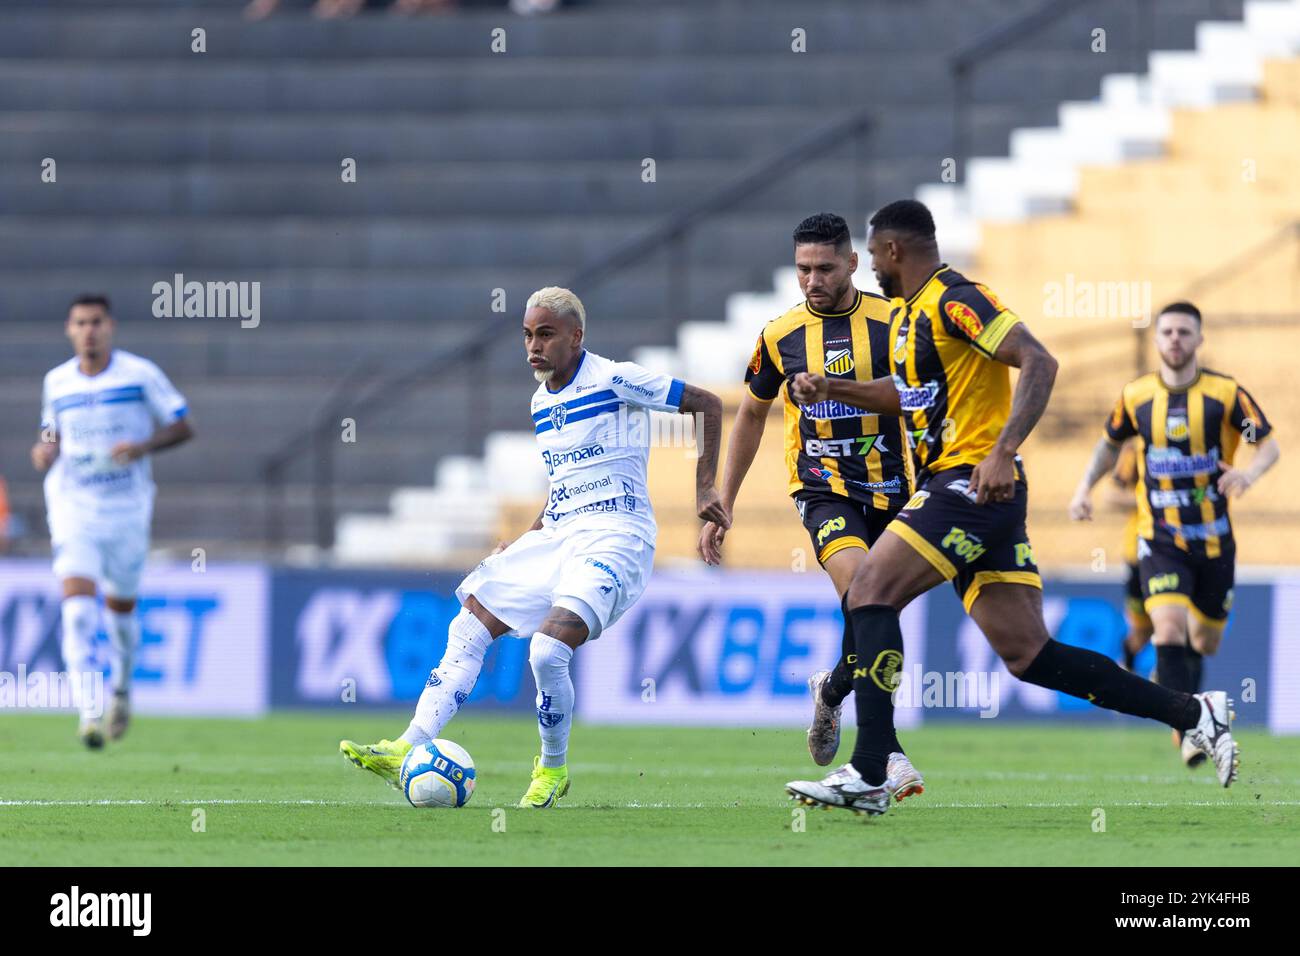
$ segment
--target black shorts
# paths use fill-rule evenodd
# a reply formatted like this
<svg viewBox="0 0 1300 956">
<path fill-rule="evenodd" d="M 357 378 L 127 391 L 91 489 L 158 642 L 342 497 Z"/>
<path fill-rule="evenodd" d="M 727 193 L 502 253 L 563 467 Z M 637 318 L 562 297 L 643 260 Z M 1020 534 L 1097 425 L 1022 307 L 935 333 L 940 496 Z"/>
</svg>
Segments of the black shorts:
<svg viewBox="0 0 1300 956">
<path fill-rule="evenodd" d="M 795 494 L 794 499 L 802 521 L 810 536 L 817 559 L 822 565 L 832 555 L 845 548 L 858 547 L 867 550 L 877 539 L 897 513 L 897 509 L 883 511 L 830 492 L 800 491 Z"/>
<path fill-rule="evenodd" d="M 899 513 L 888 529 L 904 539 L 947 579 L 951 580 L 968 614 L 983 585 L 998 582 L 1023 584 L 1041 588 L 1041 581 L 1026 531 L 1027 488 L 1020 465 L 1012 501 L 977 504 L 966 489 L 973 466 L 963 465 L 932 475 Z"/>
<path fill-rule="evenodd" d="M 1221 625 L 1226 621 L 1232 604 L 1235 575 L 1235 546 L 1226 550 L 1217 558 L 1209 558 L 1188 553 L 1171 544 L 1139 540 L 1139 567 L 1142 594 L 1146 611 L 1173 604 L 1184 606 L 1204 622 Z"/>
<path fill-rule="evenodd" d="M 1127 563 L 1125 588 L 1126 598 L 1126 608 L 1134 624 L 1150 627 L 1150 619 L 1146 613 L 1139 566 L 1135 563 Z"/>
</svg>

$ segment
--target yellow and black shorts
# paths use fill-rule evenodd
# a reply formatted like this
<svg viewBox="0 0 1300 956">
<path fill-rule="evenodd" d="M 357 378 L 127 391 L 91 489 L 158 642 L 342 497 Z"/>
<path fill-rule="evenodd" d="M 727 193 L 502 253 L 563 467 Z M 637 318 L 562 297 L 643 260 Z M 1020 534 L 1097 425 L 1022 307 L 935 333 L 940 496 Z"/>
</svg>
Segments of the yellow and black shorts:
<svg viewBox="0 0 1300 956">
<path fill-rule="evenodd" d="M 887 530 L 899 535 L 949 580 L 951 580 L 968 613 L 983 586 L 990 583 L 1016 583 L 1041 588 L 1041 581 L 1026 531 L 1027 487 L 1020 466 L 1012 501 L 977 504 L 967 488 L 973 465 L 963 465 L 932 475 L 902 509 Z"/>
<path fill-rule="evenodd" d="M 1223 627 L 1231 609 L 1235 579 L 1235 546 L 1230 546 L 1215 558 L 1193 555 L 1169 544 L 1158 541 L 1140 541 L 1138 563 L 1145 609 L 1149 613 L 1157 607 L 1172 605 L 1183 606 L 1204 623 Z"/>
<path fill-rule="evenodd" d="M 802 521 L 812 540 L 814 553 L 822 565 L 832 555 L 847 548 L 856 547 L 866 550 L 875 542 L 896 514 L 896 510 L 881 510 L 830 492 L 801 490 L 793 496 Z"/>
</svg>

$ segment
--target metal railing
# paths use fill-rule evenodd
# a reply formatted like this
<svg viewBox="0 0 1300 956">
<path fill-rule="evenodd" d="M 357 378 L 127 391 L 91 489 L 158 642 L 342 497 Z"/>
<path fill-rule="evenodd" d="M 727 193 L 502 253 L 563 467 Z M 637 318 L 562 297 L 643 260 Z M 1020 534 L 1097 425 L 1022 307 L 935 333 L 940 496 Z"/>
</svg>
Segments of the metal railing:
<svg viewBox="0 0 1300 956">
<path fill-rule="evenodd" d="M 285 543 L 285 480 L 288 469 L 305 455 L 310 455 L 314 543 L 321 549 L 333 548 L 336 521 L 334 454 L 339 447 L 339 419 L 374 412 L 399 402 L 416 386 L 442 374 L 453 361 L 479 381 L 485 381 L 488 354 L 505 336 L 517 332 L 519 316 L 494 314 L 491 321 L 482 322 L 480 314 L 464 317 L 477 331 L 405 370 L 378 380 L 359 395 L 353 394 L 374 369 L 359 362 L 324 402 L 310 424 L 262 462 L 267 545 L 280 549 Z M 585 265 L 561 283 L 584 297 L 631 265 L 641 264 L 664 248 L 668 251 L 665 312 L 679 312 L 689 300 L 689 269 L 686 259 L 686 245 L 697 226 L 777 183 L 805 163 L 808 158 L 840 145 L 852 148 L 854 166 L 848 193 L 850 222 L 866 218 L 868 151 L 872 108 L 863 108 L 802 136 L 786 148 Z"/>
</svg>

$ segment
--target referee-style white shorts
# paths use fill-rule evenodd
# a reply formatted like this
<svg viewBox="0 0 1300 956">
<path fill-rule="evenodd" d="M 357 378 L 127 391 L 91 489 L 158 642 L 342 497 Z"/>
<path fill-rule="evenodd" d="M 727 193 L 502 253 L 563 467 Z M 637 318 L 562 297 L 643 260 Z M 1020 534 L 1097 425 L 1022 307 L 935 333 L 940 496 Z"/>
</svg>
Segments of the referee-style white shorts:
<svg viewBox="0 0 1300 956">
<path fill-rule="evenodd" d="M 105 597 L 129 599 L 136 597 L 149 546 L 149 523 L 132 522 L 105 528 L 82 527 L 56 534 L 52 539 L 54 575 L 61 580 L 76 577 L 95 581 Z"/>
<path fill-rule="evenodd" d="M 640 598 L 651 573 L 655 548 L 634 534 L 603 529 L 559 530 L 546 527 L 526 533 L 502 552 L 488 557 L 460 583 L 455 593 L 463 605 L 470 595 L 520 637 L 532 637 L 552 607 L 565 607 L 582 617 L 589 630 L 589 641 L 618 620 Z"/>
</svg>

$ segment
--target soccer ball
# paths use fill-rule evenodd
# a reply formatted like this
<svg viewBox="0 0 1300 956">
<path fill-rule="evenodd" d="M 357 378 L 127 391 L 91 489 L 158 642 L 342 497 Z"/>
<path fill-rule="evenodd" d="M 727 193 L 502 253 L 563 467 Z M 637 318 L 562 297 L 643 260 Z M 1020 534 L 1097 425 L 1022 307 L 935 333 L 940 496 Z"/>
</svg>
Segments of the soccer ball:
<svg viewBox="0 0 1300 956">
<path fill-rule="evenodd" d="M 402 791 L 413 806 L 423 808 L 460 808 L 468 802 L 474 792 L 476 772 L 472 758 L 465 749 L 450 740 L 438 739 L 414 747 L 407 754 L 402 763 L 399 780 Z"/>
</svg>

